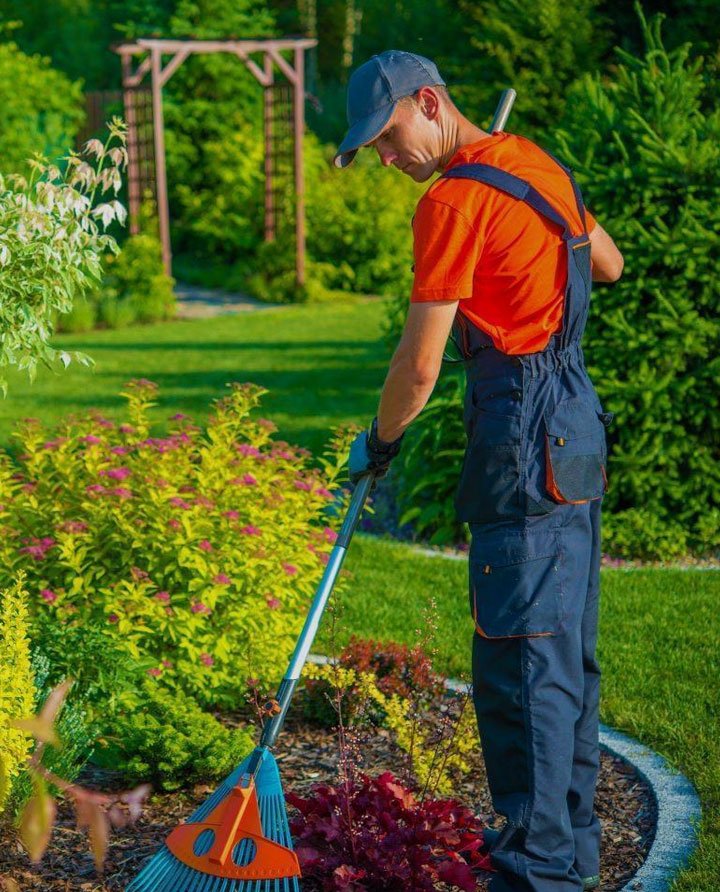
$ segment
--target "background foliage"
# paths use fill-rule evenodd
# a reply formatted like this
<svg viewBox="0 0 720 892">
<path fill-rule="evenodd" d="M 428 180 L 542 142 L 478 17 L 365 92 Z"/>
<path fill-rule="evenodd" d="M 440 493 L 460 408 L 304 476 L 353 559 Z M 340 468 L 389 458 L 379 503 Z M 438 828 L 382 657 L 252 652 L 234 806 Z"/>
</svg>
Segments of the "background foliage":
<svg viewBox="0 0 720 892">
<path fill-rule="evenodd" d="M 118 88 L 120 65 L 109 44 L 141 36 L 196 37 L 264 37 L 297 34 L 319 37 L 319 46 L 308 54 L 306 161 L 308 252 L 308 286 L 300 293 L 294 284 L 292 226 L 284 225 L 277 244 L 262 243 L 262 89 L 234 56 L 193 56 L 171 77 L 164 94 L 175 265 L 185 278 L 252 292 L 268 300 L 335 300 L 344 292 L 387 294 L 392 338 L 402 325 L 412 273 L 410 219 L 420 189 L 408 179 L 381 169 L 370 153 L 361 153 L 354 167 L 339 174 L 328 162 L 345 128 L 345 87 L 351 70 L 371 54 L 396 45 L 434 58 L 461 109 L 482 126 L 488 123 L 500 89 L 511 84 L 519 91 L 510 129 L 530 135 L 575 165 L 589 204 L 626 254 L 626 274 L 617 286 L 597 290 L 587 341 L 598 387 L 618 418 L 612 433 L 607 545 L 621 554 L 663 555 L 716 548 L 718 523 L 716 400 L 712 391 L 716 337 L 715 294 L 708 259 L 717 246 L 716 143 L 720 22 L 710 0 L 645 0 L 642 13 L 621 0 L 581 0 L 571 12 L 557 0 L 482 0 L 478 3 L 404 0 L 389 10 L 378 0 L 240 0 L 83 0 L 83 16 L 69 15 L 67 0 L 0 0 L 0 59 L 14 88 L 2 113 L 31 119 L 34 144 L 71 140 L 80 120 L 80 90 Z M 409 439 L 400 497 L 420 533 L 443 540 L 463 535 L 450 515 L 439 506 L 451 492 L 464 439 L 455 413 L 460 385 L 450 376 L 438 386 L 436 401 Z M 168 283 L 160 271 L 156 246 L 144 238 L 129 239 L 98 292 L 59 324 L 73 330 L 166 317 L 173 312 Z M 22 127 L 0 127 L 0 157 L 26 152 L 13 143 Z M 644 19 L 657 13 L 667 16 L 663 47 Z M 283 220 L 292 219 L 292 196 L 284 197 Z"/>
</svg>

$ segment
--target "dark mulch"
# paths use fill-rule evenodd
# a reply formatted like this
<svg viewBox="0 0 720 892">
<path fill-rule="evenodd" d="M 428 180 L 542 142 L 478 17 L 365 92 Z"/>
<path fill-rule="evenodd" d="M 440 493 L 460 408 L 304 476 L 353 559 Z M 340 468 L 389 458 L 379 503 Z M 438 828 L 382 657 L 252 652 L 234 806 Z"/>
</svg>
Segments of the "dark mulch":
<svg viewBox="0 0 720 892">
<path fill-rule="evenodd" d="M 0 875 L 14 879 L 23 892 L 121 892 L 145 859 L 161 845 L 167 833 L 210 794 L 212 787 L 200 785 L 188 792 L 154 795 L 137 825 L 113 832 L 103 877 L 96 874 L 84 833 L 76 830 L 71 809 L 61 802 L 58 821 L 51 844 L 40 865 L 32 866 L 12 830 L 0 827 Z M 603 830 L 601 862 L 602 892 L 618 890 L 632 877 L 644 860 L 653 838 L 655 823 L 654 798 L 642 779 L 623 761 L 603 752 L 596 804 Z M 298 720 L 288 719 L 277 755 L 285 787 L 303 795 L 314 782 L 335 782 L 337 778 L 338 749 L 334 735 Z M 457 785 L 456 797 L 470 806 L 484 822 L 500 826 L 502 821 L 492 810 L 482 758 L 479 754 L 473 758 L 473 772 Z M 364 770 L 372 774 L 387 770 L 397 773 L 402 757 L 384 732 L 375 730 L 363 745 Z M 122 780 L 90 769 L 82 779 L 87 785 L 107 789 L 118 788 Z M 304 882 L 304 892 L 316 892 L 310 883 Z M 478 882 L 478 892 L 487 888 L 485 879 Z"/>
</svg>

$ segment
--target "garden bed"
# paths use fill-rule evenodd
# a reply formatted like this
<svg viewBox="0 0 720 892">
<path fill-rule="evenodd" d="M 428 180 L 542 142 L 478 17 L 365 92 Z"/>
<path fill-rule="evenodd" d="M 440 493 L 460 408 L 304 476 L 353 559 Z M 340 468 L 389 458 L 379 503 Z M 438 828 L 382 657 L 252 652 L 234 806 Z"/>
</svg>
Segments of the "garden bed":
<svg viewBox="0 0 720 892">
<path fill-rule="evenodd" d="M 84 833 L 75 829 L 73 814 L 65 804 L 60 805 L 59 818 L 50 847 L 39 866 L 32 866 L 12 831 L 5 826 L 0 832 L 1 876 L 15 879 L 22 892 L 120 892 L 137 872 L 144 859 L 155 851 L 170 830 L 208 796 L 213 787 L 198 785 L 188 792 L 154 795 L 137 824 L 115 832 L 111 838 L 104 877 L 96 873 Z M 630 765 L 603 751 L 596 804 L 602 827 L 601 879 L 603 892 L 618 890 L 632 877 L 644 860 L 651 844 L 655 825 L 655 806 L 651 791 Z M 338 746 L 334 734 L 290 717 L 283 734 L 277 756 L 286 790 L 305 795 L 313 783 L 337 781 Z M 472 757 L 473 771 L 457 788 L 456 797 L 472 808 L 484 823 L 499 825 L 503 822 L 493 813 L 482 760 L 479 754 Z M 373 775 L 387 769 L 396 774 L 405 757 L 392 743 L 386 730 L 376 729 L 363 746 L 364 770 Z M 89 768 L 82 779 L 87 785 L 105 788 L 123 786 L 121 778 Z M 307 882 L 302 884 L 304 892 L 319 892 Z M 486 888 L 486 880 L 478 881 L 478 892 Z"/>
</svg>

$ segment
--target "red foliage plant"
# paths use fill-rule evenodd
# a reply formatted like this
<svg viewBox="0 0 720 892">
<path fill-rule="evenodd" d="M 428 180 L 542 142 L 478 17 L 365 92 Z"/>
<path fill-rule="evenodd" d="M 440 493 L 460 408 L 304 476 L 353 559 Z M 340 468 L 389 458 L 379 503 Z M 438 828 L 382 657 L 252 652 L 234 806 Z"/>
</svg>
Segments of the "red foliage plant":
<svg viewBox="0 0 720 892">
<path fill-rule="evenodd" d="M 303 875 L 318 882 L 325 892 L 393 892 L 402 888 L 419 892 L 433 892 L 438 882 L 469 892 L 478 888 L 473 870 L 491 870 L 489 859 L 479 851 L 483 841 L 481 824 L 471 811 L 454 800 L 418 800 L 387 771 L 375 779 L 361 773 L 339 787 L 315 784 L 308 799 L 289 793 L 286 798 L 300 813 L 291 820 L 291 829 Z"/>
<path fill-rule="evenodd" d="M 419 705 L 441 695 L 444 690 L 442 678 L 432 670 L 431 660 L 420 645 L 411 647 L 393 642 L 384 643 L 376 640 L 358 638 L 354 635 L 340 653 L 337 661 L 340 666 L 362 672 L 372 672 L 375 676 L 378 689 L 387 696 L 397 695 L 414 701 Z M 336 716 L 329 704 L 332 700 L 333 685 L 326 679 L 305 680 L 305 716 L 328 727 L 335 723 Z M 373 708 L 363 701 L 355 687 L 351 686 L 343 692 L 343 712 L 351 722 L 360 719 L 360 713 L 367 712 L 366 718 L 374 715 Z M 374 719 L 377 724 L 382 719 L 375 714 Z"/>
<path fill-rule="evenodd" d="M 433 672 L 430 659 L 420 646 L 411 647 L 393 642 L 385 643 L 368 639 L 360 639 L 354 636 L 340 654 L 339 661 L 342 666 L 362 672 L 372 671 L 376 675 L 378 688 L 386 695 L 396 694 L 409 699 L 413 694 L 437 695 L 443 691 L 442 677 Z"/>
</svg>

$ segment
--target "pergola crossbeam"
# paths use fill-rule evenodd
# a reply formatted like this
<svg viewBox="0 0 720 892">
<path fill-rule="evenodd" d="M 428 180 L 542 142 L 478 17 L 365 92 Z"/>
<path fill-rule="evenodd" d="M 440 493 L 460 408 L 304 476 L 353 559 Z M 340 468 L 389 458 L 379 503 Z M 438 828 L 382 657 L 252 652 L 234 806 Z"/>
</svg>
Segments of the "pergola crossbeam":
<svg viewBox="0 0 720 892">
<path fill-rule="evenodd" d="M 185 48 L 177 52 L 166 66 L 161 70 L 159 79 L 160 81 L 160 86 L 163 87 L 183 62 L 187 59 L 191 52 L 189 49 Z"/>
<path fill-rule="evenodd" d="M 296 277 L 299 285 L 304 285 L 305 271 L 304 183 L 302 157 L 302 138 L 304 130 L 304 52 L 318 44 L 315 39 L 241 40 L 184 40 L 144 38 L 131 43 L 117 45 L 113 49 L 121 56 L 126 119 L 130 129 L 135 126 L 132 91 L 138 88 L 147 74 L 151 73 L 151 84 L 155 154 L 155 174 L 159 226 L 165 270 L 171 275 L 171 255 L 162 98 L 162 88 L 190 55 L 223 52 L 237 56 L 264 89 L 265 167 L 266 185 L 265 236 L 268 241 L 274 238 L 270 152 L 272 148 L 270 129 L 272 125 L 272 100 L 270 92 L 274 82 L 274 67 L 278 68 L 293 87 L 296 259 Z M 135 140 L 128 139 L 130 181 L 136 182 L 138 160 L 134 155 Z M 129 197 L 131 224 L 139 215 L 139 197 L 137 189 L 131 189 Z M 280 54 L 284 51 L 292 51 L 294 65 Z M 133 71 L 132 56 L 145 55 Z M 255 53 L 262 53 L 262 67 L 250 55 Z M 173 57 L 163 67 L 163 55 Z"/>
<path fill-rule="evenodd" d="M 276 49 L 273 48 L 268 50 L 268 54 L 290 82 L 295 86 L 297 82 L 297 72 L 280 54 Z"/>
</svg>

